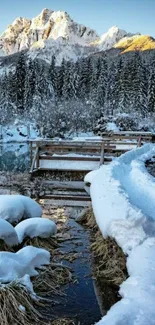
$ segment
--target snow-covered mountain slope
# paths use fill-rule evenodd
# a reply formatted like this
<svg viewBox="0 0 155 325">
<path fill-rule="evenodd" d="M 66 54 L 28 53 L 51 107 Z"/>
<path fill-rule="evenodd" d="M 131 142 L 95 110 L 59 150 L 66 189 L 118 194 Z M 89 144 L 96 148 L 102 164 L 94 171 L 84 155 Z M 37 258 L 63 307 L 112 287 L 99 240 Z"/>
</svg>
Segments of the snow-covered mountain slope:
<svg viewBox="0 0 155 325">
<path fill-rule="evenodd" d="M 114 45 L 115 48 L 119 48 L 119 49 L 123 50 L 123 53 L 131 51 L 140 50 L 140 51 L 151 50 L 155 49 L 155 39 L 149 36 L 143 35 L 135 35 L 131 37 L 125 37 L 121 39 L 118 43 Z"/>
<path fill-rule="evenodd" d="M 96 52 L 98 49 L 88 45 L 82 45 L 77 43 L 75 44 L 69 42 L 65 39 L 63 38 L 59 38 L 56 40 L 49 39 L 45 42 L 39 41 L 34 45 L 33 45 L 28 53 L 30 58 L 34 59 L 37 58 L 42 59 L 49 63 L 51 62 L 51 58 L 53 54 L 54 55 L 56 59 L 56 65 L 61 65 L 63 58 L 67 61 L 71 61 L 76 62 L 79 58 L 86 57 L 92 53 Z"/>
<path fill-rule="evenodd" d="M 40 42 L 42 43 L 48 39 L 52 39 L 55 40 L 61 37 L 67 40 L 71 43 L 87 44 L 98 39 L 97 33 L 93 30 L 84 26 L 73 21 L 67 13 L 63 11 L 53 11 L 48 9 L 44 9 L 39 15 L 31 20 L 24 18 L 18 18 L 12 23 L 14 24 L 9 25 L 5 32 L 1 35 L 0 40 L 0 50 L 2 49 L 7 54 L 11 54 L 25 49 L 29 49 L 37 43 Z"/>
</svg>

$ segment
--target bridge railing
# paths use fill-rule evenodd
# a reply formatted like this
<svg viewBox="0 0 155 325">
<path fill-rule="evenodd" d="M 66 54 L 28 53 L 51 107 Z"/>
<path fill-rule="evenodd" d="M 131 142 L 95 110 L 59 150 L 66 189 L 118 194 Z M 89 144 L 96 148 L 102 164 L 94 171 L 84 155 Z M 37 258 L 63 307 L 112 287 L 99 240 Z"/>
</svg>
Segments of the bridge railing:
<svg viewBox="0 0 155 325">
<path fill-rule="evenodd" d="M 64 171 L 71 170 L 88 171 L 94 169 L 96 169 L 103 164 L 108 163 L 112 160 L 112 157 L 116 157 L 123 153 L 136 147 L 140 147 L 142 145 L 147 142 L 155 142 L 155 138 L 154 134 L 147 132 L 122 132 L 109 134 L 109 133 L 102 134 L 102 138 L 98 139 L 86 139 L 83 141 L 65 140 L 57 141 L 49 139 L 38 140 L 34 140 L 30 141 L 30 150 L 31 164 L 30 173 L 40 170 L 59 170 Z M 72 165 L 70 164 L 72 161 Z"/>
</svg>

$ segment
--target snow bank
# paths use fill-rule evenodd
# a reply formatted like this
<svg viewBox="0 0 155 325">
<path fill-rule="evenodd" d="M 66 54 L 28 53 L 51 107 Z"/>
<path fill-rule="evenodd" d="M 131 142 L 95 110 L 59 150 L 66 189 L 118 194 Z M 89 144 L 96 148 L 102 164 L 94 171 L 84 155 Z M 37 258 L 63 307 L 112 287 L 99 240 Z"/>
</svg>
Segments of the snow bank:
<svg viewBox="0 0 155 325">
<path fill-rule="evenodd" d="M 48 265 L 50 262 L 50 253 L 46 250 L 30 246 L 29 246 L 22 249 L 16 253 L 6 252 L 0 252 L 0 282 L 3 283 L 7 283 L 13 281 L 18 280 L 22 278 L 26 275 L 30 276 L 29 277 L 38 275 L 38 273 L 35 268 L 38 268 L 44 265 Z"/>
<path fill-rule="evenodd" d="M 23 239 L 27 237 L 34 238 L 34 237 L 47 238 L 55 234 L 57 230 L 56 225 L 54 222 L 48 219 L 42 218 L 34 218 L 32 219 L 28 219 L 20 222 L 15 228 L 15 230 L 18 236 L 19 243 L 22 243 Z"/>
<path fill-rule="evenodd" d="M 28 197 L 26 197 L 19 195 L 0 195 L 0 218 L 6 220 L 11 223 L 18 222 L 23 218 L 25 219 L 28 218 L 32 218 L 41 217 L 42 215 L 42 210 L 38 203 Z"/>
<path fill-rule="evenodd" d="M 123 324 L 136 325 L 155 324 L 155 313 L 154 309 L 155 297 L 154 274 L 155 270 L 155 200 L 155 180 L 147 171 L 144 164 L 145 161 L 155 155 L 155 150 L 154 145 L 150 144 L 128 152 L 108 165 L 102 166 L 96 174 L 89 173 L 86 178 L 91 184 L 90 190 L 95 217 L 99 227 L 104 237 L 110 236 L 114 238 L 128 256 L 127 261 L 127 266 L 129 277 L 120 287 L 120 293 L 123 299 L 112 307 L 108 313 L 98 324 L 102 325 L 125 325 Z"/>
<path fill-rule="evenodd" d="M 12 225 L 8 222 L 2 219 L 0 219 L 0 239 L 5 241 L 4 242 L 9 246 L 14 246 L 18 245 L 18 239 L 17 234 L 15 230 Z"/>
</svg>

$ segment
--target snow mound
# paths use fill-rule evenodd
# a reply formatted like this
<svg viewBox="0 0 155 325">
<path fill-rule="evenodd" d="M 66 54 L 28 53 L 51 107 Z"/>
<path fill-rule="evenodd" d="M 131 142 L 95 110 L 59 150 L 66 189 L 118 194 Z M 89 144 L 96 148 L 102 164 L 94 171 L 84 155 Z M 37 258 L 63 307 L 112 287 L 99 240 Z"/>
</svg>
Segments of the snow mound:
<svg viewBox="0 0 155 325">
<path fill-rule="evenodd" d="M 15 230 L 12 225 L 8 222 L 2 219 L 0 219 L 0 239 L 4 240 L 5 243 L 9 246 L 14 246 L 18 245 L 18 239 L 17 234 Z"/>
<path fill-rule="evenodd" d="M 34 218 L 32 219 L 28 219 L 20 222 L 15 228 L 15 230 L 18 236 L 19 243 L 22 243 L 23 239 L 27 237 L 34 238 L 34 237 L 47 238 L 55 234 L 57 230 L 56 225 L 54 222 L 48 219 L 42 218 Z"/>
<path fill-rule="evenodd" d="M 127 259 L 127 267 L 129 278 L 120 286 L 120 295 L 124 298 L 113 306 L 107 314 L 98 324 L 103 325 L 122 325 L 126 324 L 133 325 L 143 325 L 147 324 L 154 325 L 155 313 L 154 309 L 155 297 L 154 274 L 155 268 L 155 180 L 147 171 L 145 167 L 145 161 L 155 155 L 155 148 L 153 144 L 149 144 L 126 153 L 108 165 L 102 166 L 96 174 L 89 173 L 86 178 L 91 184 L 90 190 L 93 206 L 93 208 L 97 223 L 104 237 L 110 236 L 114 238 L 118 244 L 128 256 Z"/>
<path fill-rule="evenodd" d="M 38 203 L 37 203 L 29 197 L 25 197 L 21 195 L 0 195 L 0 218 L 5 220 L 11 223 L 18 222 L 23 218 L 25 219 L 28 218 L 38 217 L 38 218 L 42 216 L 42 210 Z"/>
<path fill-rule="evenodd" d="M 43 249 L 38 248 L 31 246 L 27 246 L 16 253 L 6 252 L 0 252 L 0 282 L 3 283 L 7 283 L 13 281 L 15 281 L 22 278 L 26 275 L 31 276 L 29 277 L 38 275 L 38 273 L 35 269 L 35 268 L 39 268 L 44 265 L 48 265 L 50 262 L 50 253 L 47 251 Z"/>
<path fill-rule="evenodd" d="M 20 199 L 24 206 L 24 219 L 31 218 L 41 218 L 42 216 L 42 210 L 39 204 L 30 198 L 25 196 L 21 196 L 20 194 Z"/>
<path fill-rule="evenodd" d="M 20 199 L 17 195 L 0 195 L 0 218 L 1 218 L 8 221 L 8 222 L 12 223 L 20 221 L 24 215 L 24 206 Z"/>
</svg>

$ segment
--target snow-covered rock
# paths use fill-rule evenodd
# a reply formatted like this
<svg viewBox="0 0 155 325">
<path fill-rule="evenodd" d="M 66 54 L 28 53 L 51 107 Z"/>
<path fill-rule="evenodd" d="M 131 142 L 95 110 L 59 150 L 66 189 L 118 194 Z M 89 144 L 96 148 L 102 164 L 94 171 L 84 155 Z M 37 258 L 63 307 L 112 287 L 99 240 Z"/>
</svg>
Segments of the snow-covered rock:
<svg viewBox="0 0 155 325">
<path fill-rule="evenodd" d="M 29 197 L 25 197 L 21 195 L 0 195 L 0 218 L 6 220 L 11 223 L 18 222 L 22 219 L 33 218 L 38 218 L 42 216 L 42 210 L 39 204 L 30 198 Z"/>
<path fill-rule="evenodd" d="M 13 226 L 8 222 L 6 220 L 0 219 L 0 240 L 2 240 L 9 246 L 14 246 L 18 245 L 18 237 L 16 232 Z"/>
<path fill-rule="evenodd" d="M 57 230 L 56 224 L 51 220 L 44 218 L 34 218 L 32 219 L 28 219 L 20 222 L 15 228 L 15 230 L 18 236 L 19 243 L 22 243 L 23 239 L 27 237 L 34 238 L 34 237 L 47 238 L 51 236 L 56 234 Z"/>
<path fill-rule="evenodd" d="M 38 268 L 44 265 L 48 265 L 50 262 L 50 253 L 46 250 L 30 246 L 29 246 L 22 249 L 16 253 L 6 252 L 0 252 L 0 283 L 6 283 L 20 279 L 27 275 L 29 277 L 38 275 L 38 271 L 35 270 L 35 268 Z"/>
</svg>

